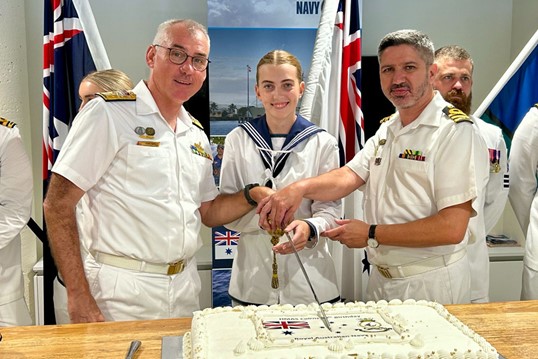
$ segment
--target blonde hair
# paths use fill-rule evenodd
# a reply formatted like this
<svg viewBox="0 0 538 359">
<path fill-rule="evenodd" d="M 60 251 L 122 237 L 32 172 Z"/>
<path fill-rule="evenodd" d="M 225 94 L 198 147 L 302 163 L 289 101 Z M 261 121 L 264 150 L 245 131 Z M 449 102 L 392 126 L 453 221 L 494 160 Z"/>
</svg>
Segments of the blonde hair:
<svg viewBox="0 0 538 359">
<path fill-rule="evenodd" d="M 109 69 L 105 70 L 95 71 L 86 75 L 82 80 L 91 82 L 100 88 L 101 92 L 105 92 L 123 90 L 131 90 L 134 86 L 132 82 L 128 76 L 123 72 L 119 70 L 113 69 Z"/>
<path fill-rule="evenodd" d="M 288 64 L 293 65 L 296 69 L 297 79 L 301 82 L 303 77 L 301 64 L 297 58 L 292 54 L 284 50 L 272 50 L 263 56 L 259 61 L 257 66 L 256 81 L 257 83 L 259 79 L 258 76 L 259 69 L 262 65 L 269 64 L 277 65 Z"/>
</svg>

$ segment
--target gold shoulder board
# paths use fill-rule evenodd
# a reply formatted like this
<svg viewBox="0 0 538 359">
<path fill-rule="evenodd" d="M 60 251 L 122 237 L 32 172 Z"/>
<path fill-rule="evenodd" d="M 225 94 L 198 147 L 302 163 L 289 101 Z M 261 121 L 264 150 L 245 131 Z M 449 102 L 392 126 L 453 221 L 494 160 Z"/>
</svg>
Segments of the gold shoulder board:
<svg viewBox="0 0 538 359">
<path fill-rule="evenodd" d="M 393 114 L 390 115 L 385 117 L 380 120 L 380 124 L 385 122 L 389 120 L 393 115 Z"/>
<path fill-rule="evenodd" d="M 538 107 L 538 103 L 534 105 L 537 109 Z"/>
<path fill-rule="evenodd" d="M 9 128 L 12 128 L 16 126 L 16 123 L 15 123 L 4 118 L 0 117 L 0 125 L 5 126 Z"/>
<path fill-rule="evenodd" d="M 109 92 L 97 93 L 97 95 L 104 99 L 104 100 L 108 102 L 111 101 L 135 101 L 136 99 L 136 95 L 134 92 L 130 91 L 113 91 Z"/>
<path fill-rule="evenodd" d="M 195 118 L 189 113 L 189 115 L 193 124 L 199 128 L 203 130 L 204 130 L 203 125 Z"/>
<path fill-rule="evenodd" d="M 444 113 L 452 120 L 456 123 L 464 122 L 468 122 L 473 123 L 472 119 L 469 116 L 459 109 L 455 107 L 451 106 L 447 106 L 443 109 L 443 113 Z"/>
</svg>

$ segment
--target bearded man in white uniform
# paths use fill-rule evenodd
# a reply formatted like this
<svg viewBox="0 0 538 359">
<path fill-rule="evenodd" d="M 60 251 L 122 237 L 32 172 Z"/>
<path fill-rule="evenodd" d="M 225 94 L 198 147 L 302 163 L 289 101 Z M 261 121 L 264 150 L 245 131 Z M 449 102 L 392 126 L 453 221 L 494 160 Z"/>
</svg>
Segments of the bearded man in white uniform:
<svg viewBox="0 0 538 359">
<path fill-rule="evenodd" d="M 469 239 L 468 222 L 481 208 L 477 201 L 478 189 L 485 184 L 488 174 L 485 144 L 474 130 L 471 119 L 445 101 L 439 93 L 434 92 L 432 84 L 437 68 L 434 62 L 434 45 L 425 34 L 415 30 L 400 30 L 385 36 L 379 45 L 378 54 L 382 91 L 397 109 L 397 113 L 385 120 L 376 133 L 347 165 L 322 175 L 295 182 L 259 203 L 260 225 L 270 228 L 276 224 L 288 223 L 302 198 L 327 201 L 341 198 L 358 189 L 364 190 L 364 221 L 357 219 L 338 220 L 339 227 L 326 231 L 322 234 L 353 248 L 367 247 L 369 261 L 374 265 L 369 281 L 365 300 L 420 299 L 436 301 L 445 304 L 470 302 L 470 268 L 465 248 Z"/>
<path fill-rule="evenodd" d="M 508 195 L 508 165 L 506 144 L 501 129 L 494 125 L 490 124 L 475 116 L 470 115 L 471 110 L 474 63 L 469 53 L 462 47 L 455 45 L 451 45 L 437 49 L 435 53 L 435 62 L 439 68 L 434 81 L 434 87 L 446 100 L 472 118 L 475 128 L 488 146 L 489 166 L 489 178 L 484 191 L 480 191 L 480 200 L 484 202 L 484 209 L 469 221 L 469 227 L 472 237 L 467 249 L 471 267 L 471 302 L 476 303 L 489 302 L 489 255 L 486 240 L 486 236 L 493 228 L 503 213 Z"/>
<path fill-rule="evenodd" d="M 535 104 L 524 117 L 518 126 L 513 137 L 510 157 L 511 183 L 509 194 L 509 199 L 517 219 L 526 237 L 522 284 L 521 300 L 529 300 L 538 299 L 538 182 L 537 178 L 538 172 L 538 104 Z"/>
<path fill-rule="evenodd" d="M 30 218 L 32 199 L 33 181 L 30 161 L 24 149 L 20 135 L 15 123 L 0 117 L 0 326 L 14 326 L 31 325 L 32 321 L 24 298 L 23 275 L 21 264 L 21 240 L 20 233 Z"/>
<path fill-rule="evenodd" d="M 44 207 L 52 253 L 67 291 L 70 322 L 84 322 L 151 319 L 190 316 L 199 308 L 199 294 L 201 287 L 194 255 L 202 245 L 199 235 L 201 223 L 211 227 L 233 221 L 253 208 L 241 192 L 219 196 L 212 174 L 212 161 L 209 142 L 198 121 L 185 110 L 183 104 L 200 89 L 205 79 L 209 53 L 209 39 L 206 28 L 192 20 L 170 20 L 160 25 L 153 42 L 146 50 L 146 62 L 151 71 L 148 80 L 139 82 L 132 92 L 106 93 L 88 103 L 78 115 L 55 164 Z M 87 193 L 87 205 L 82 216 L 76 217 L 76 204 Z M 257 201 L 263 189 L 254 188 L 249 195 Z"/>
</svg>

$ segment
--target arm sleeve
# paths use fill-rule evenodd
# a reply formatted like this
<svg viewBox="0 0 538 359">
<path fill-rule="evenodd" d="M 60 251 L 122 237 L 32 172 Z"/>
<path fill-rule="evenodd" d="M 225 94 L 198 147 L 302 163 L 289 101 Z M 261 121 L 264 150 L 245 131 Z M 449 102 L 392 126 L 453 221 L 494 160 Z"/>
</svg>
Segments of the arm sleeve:
<svg viewBox="0 0 538 359">
<path fill-rule="evenodd" d="M 4 248 L 16 237 L 30 219 L 33 186 L 33 182 L 30 162 L 25 150 L 17 129 L 15 128 L 7 131 L 5 136 L 0 130 L 0 249 Z"/>
<path fill-rule="evenodd" d="M 515 133 L 512 141 L 510 159 L 510 182 L 509 199 L 519 223 L 525 234 L 529 223 L 529 219 L 531 204 L 534 198 L 537 188 L 538 150 L 538 110 L 531 110 L 524 118 L 518 127 Z"/>
</svg>

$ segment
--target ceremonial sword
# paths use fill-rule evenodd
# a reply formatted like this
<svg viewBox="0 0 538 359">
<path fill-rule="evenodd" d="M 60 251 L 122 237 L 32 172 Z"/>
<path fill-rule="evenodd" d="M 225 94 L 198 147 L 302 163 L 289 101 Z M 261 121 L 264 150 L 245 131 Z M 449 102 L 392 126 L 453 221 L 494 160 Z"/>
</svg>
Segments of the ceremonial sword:
<svg viewBox="0 0 538 359">
<path fill-rule="evenodd" d="M 297 260 L 304 275 L 312 292 L 315 299 L 320 309 L 320 313 L 321 313 L 320 317 L 325 326 L 332 332 L 332 330 L 329 322 L 325 312 L 318 298 L 312 285 L 308 275 L 300 258 L 292 240 L 289 234 L 289 233 L 286 232 L 285 234 L 288 240 L 291 245 Z"/>
</svg>

